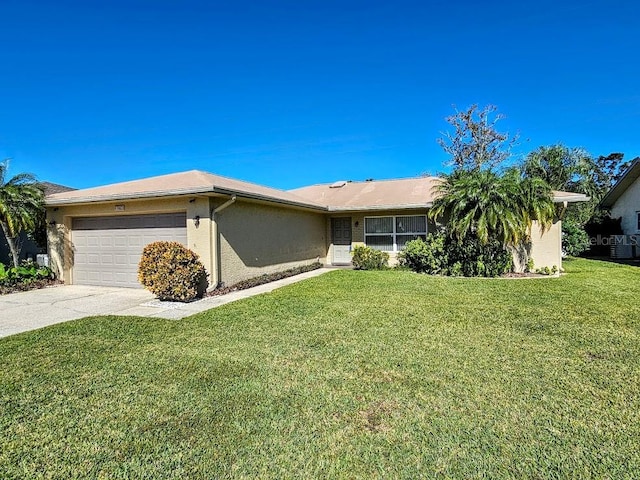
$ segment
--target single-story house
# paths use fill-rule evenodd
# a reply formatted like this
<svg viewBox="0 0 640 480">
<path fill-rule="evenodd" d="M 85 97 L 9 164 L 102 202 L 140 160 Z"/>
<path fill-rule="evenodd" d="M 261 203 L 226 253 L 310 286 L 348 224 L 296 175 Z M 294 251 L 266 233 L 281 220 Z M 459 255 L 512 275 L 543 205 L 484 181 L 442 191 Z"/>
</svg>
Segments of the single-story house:
<svg viewBox="0 0 640 480">
<path fill-rule="evenodd" d="M 38 254 L 42 254 L 46 253 L 46 247 L 43 245 L 38 245 L 30 236 L 22 231 L 18 238 L 18 243 L 20 247 L 19 257 L 20 261 L 27 260 L 35 261 Z M 11 253 L 4 233 L 0 230 L 0 262 L 9 266 L 12 262 Z M 39 183 L 45 195 L 45 196 L 67 191 L 74 190 L 73 188 L 49 182 L 44 181 Z"/>
<path fill-rule="evenodd" d="M 50 261 L 65 283 L 137 287 L 137 266 L 142 249 L 148 243 L 159 240 L 179 241 L 199 255 L 208 273 L 210 286 L 230 285 L 249 278 L 314 262 L 338 265 L 351 264 L 351 248 L 359 243 L 390 252 L 392 263 L 407 240 L 426 236 L 433 228 L 426 215 L 434 200 L 433 187 L 438 179 L 433 177 L 357 182 L 338 182 L 283 191 L 200 171 L 188 171 L 145 179 L 50 195 L 46 199 Z M 534 226 L 531 253 L 537 266 L 561 266 L 561 228 L 559 220 L 544 235 Z M 555 202 L 565 203 L 585 200 L 585 196 L 566 192 L 555 192 Z"/>
<path fill-rule="evenodd" d="M 621 227 L 624 235 L 617 237 L 612 246 L 612 255 L 618 258 L 640 258 L 640 157 L 635 159 L 625 172 L 602 200 L 600 205 L 610 209 L 610 217 L 621 219 Z"/>
</svg>

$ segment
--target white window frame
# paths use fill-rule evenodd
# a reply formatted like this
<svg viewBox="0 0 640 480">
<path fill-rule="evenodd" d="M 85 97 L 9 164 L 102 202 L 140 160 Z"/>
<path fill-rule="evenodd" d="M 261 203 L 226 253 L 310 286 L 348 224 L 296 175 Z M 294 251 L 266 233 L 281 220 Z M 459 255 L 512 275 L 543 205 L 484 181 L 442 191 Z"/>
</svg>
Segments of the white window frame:
<svg viewBox="0 0 640 480">
<path fill-rule="evenodd" d="M 397 235 L 425 235 L 425 238 L 428 234 L 428 223 L 426 214 L 404 214 L 402 215 L 390 215 L 368 216 L 364 216 L 364 226 L 363 224 L 365 246 L 366 244 L 368 247 L 367 237 L 372 236 L 377 236 L 392 235 L 393 248 L 390 252 L 396 253 L 399 252 L 397 241 Z M 396 221 L 397 217 L 424 217 L 425 221 L 425 232 L 406 232 L 396 233 Z M 392 218 L 392 233 L 367 233 L 367 219 L 372 218 Z"/>
</svg>

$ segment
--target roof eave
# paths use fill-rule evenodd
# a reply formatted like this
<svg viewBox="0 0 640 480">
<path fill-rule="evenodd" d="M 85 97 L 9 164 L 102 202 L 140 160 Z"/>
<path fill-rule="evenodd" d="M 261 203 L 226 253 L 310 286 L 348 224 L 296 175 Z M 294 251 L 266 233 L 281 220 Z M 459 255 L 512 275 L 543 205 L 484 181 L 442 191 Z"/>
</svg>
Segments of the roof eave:
<svg viewBox="0 0 640 480">
<path fill-rule="evenodd" d="M 589 201 L 590 197 L 586 195 L 582 194 L 573 194 L 575 195 L 565 196 L 558 196 L 553 198 L 553 202 L 556 203 L 562 203 L 566 202 L 569 203 L 573 203 Z"/>
<path fill-rule="evenodd" d="M 146 199 L 203 194 L 212 193 L 214 189 L 210 188 L 184 189 L 178 189 L 157 191 L 145 192 L 140 192 L 128 194 L 120 194 L 100 195 L 72 198 L 45 198 L 45 206 L 59 206 L 80 204 L 131 200 Z"/>
<path fill-rule="evenodd" d="M 608 208 L 612 208 L 621 195 L 640 177 L 640 158 L 637 158 L 624 174 L 602 199 L 600 203 L 600 206 Z"/>
<path fill-rule="evenodd" d="M 255 200 L 284 205 L 301 208 L 323 211 L 327 211 L 328 210 L 326 206 L 302 201 L 297 201 L 285 199 L 253 193 L 245 192 L 237 190 L 217 187 L 214 186 L 212 190 L 213 193 L 238 196 L 242 198 Z"/>
<path fill-rule="evenodd" d="M 269 196 L 250 193 L 242 191 L 211 186 L 212 187 L 201 187 L 193 189 L 177 189 L 137 193 L 125 194 L 100 195 L 72 198 L 45 198 L 45 206 L 59 206 L 106 202 L 113 202 L 131 200 L 136 200 L 155 199 L 165 197 L 173 197 L 177 196 L 217 194 L 226 195 L 235 195 L 242 198 L 252 199 L 296 207 L 323 211 L 327 211 L 327 207 L 320 205 L 310 203 L 293 201 Z"/>
</svg>

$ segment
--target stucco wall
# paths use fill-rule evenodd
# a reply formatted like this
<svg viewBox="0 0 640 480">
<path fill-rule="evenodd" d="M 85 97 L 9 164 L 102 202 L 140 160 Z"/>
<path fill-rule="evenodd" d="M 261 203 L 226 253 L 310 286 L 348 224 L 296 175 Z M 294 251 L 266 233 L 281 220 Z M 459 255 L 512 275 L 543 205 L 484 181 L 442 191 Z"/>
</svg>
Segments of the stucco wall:
<svg viewBox="0 0 640 480">
<path fill-rule="evenodd" d="M 547 267 L 552 268 L 555 264 L 558 268 L 562 268 L 562 234 L 561 221 L 556 221 L 550 228 L 550 229 L 543 234 L 539 225 L 536 221 L 532 227 L 532 238 L 531 257 L 536 268 Z"/>
<path fill-rule="evenodd" d="M 637 223 L 637 214 L 640 210 L 640 178 L 637 178 L 617 200 L 611 210 L 611 216 L 614 218 L 621 218 L 621 227 L 625 235 L 634 235 L 634 238 L 624 237 L 618 237 L 619 243 L 615 248 L 615 256 L 618 258 L 630 258 L 640 256 L 640 234 Z"/>
<path fill-rule="evenodd" d="M 513 255 L 514 259 L 515 271 L 520 272 L 525 270 L 527 258 L 533 259 L 535 269 L 547 267 L 551 268 L 555 265 L 559 270 L 562 266 L 562 236 L 561 221 L 558 220 L 543 234 L 539 224 L 535 221 L 532 226 L 531 239 L 531 244 L 521 247 L 520 252 L 514 251 Z"/>
<path fill-rule="evenodd" d="M 629 235 L 633 235 L 639 233 L 637 227 L 637 212 L 640 211 L 640 178 L 638 178 L 618 199 L 611 210 L 611 216 L 614 218 L 622 217 L 621 226 L 624 234 Z"/>
<path fill-rule="evenodd" d="M 220 244 L 220 255 L 221 281 L 226 285 L 232 285 L 243 280 L 311 263 L 317 260 L 324 263 L 326 259 L 327 245 L 324 214 L 243 201 L 239 200 L 216 215 L 216 219 Z"/>
<path fill-rule="evenodd" d="M 211 223 L 209 219 L 209 198 L 178 197 L 169 199 L 159 199 L 139 201 L 126 201 L 58 207 L 47 207 L 48 237 L 50 261 L 52 267 L 58 276 L 68 284 L 73 284 L 73 268 L 74 256 L 73 237 L 71 228 L 73 218 L 78 217 L 135 215 L 146 214 L 180 212 L 187 212 L 187 246 L 200 256 L 209 276 L 211 277 L 213 256 L 211 250 Z M 124 211 L 116 211 L 115 205 L 124 205 Z M 195 216 L 200 216 L 199 227 L 195 227 Z M 55 225 L 51 225 L 51 221 L 55 221 Z"/>
</svg>

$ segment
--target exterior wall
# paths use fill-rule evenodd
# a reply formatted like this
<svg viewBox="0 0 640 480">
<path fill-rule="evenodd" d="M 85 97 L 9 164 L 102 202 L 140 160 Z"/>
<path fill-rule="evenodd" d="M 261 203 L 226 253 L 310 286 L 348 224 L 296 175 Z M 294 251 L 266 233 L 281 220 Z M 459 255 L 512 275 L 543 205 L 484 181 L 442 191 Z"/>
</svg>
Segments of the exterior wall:
<svg viewBox="0 0 640 480">
<path fill-rule="evenodd" d="M 622 230 L 625 235 L 636 235 L 636 242 L 640 241 L 640 234 L 637 223 L 637 214 L 640 210 L 640 177 L 635 182 L 628 187 L 615 203 L 611 210 L 611 217 L 616 218 L 620 217 Z M 640 255 L 640 244 L 635 244 L 626 240 L 616 246 L 616 258 L 631 258 Z"/>
<path fill-rule="evenodd" d="M 364 224 L 365 217 L 373 217 L 411 215 L 426 215 L 427 209 L 413 209 L 411 210 L 389 210 L 343 213 L 334 213 L 328 216 L 326 222 L 326 229 L 328 242 L 327 263 L 331 264 L 333 257 L 332 232 L 331 229 L 331 218 L 347 217 L 351 217 L 352 231 L 352 246 L 361 245 L 365 245 Z M 397 264 L 397 252 L 389 252 L 389 264 L 392 266 Z M 427 233 L 434 231 L 435 225 L 427 217 Z"/>
<path fill-rule="evenodd" d="M 640 233 L 637 228 L 637 212 L 640 211 L 640 178 L 638 178 L 617 200 L 611 210 L 611 217 L 616 218 L 621 217 L 622 219 L 621 226 L 624 234 L 628 235 L 632 235 Z"/>
<path fill-rule="evenodd" d="M 48 238 L 50 261 L 51 267 L 66 284 L 73 284 L 73 271 L 74 253 L 72 230 L 71 231 L 73 217 L 108 216 L 114 216 L 180 212 L 187 212 L 187 246 L 199 255 L 210 277 L 213 270 L 213 259 L 211 247 L 211 224 L 209 213 L 209 198 L 178 197 L 180 198 L 137 201 L 126 201 L 58 207 L 47 207 Z M 124 211 L 115 212 L 115 205 L 124 205 Z M 200 216 L 198 226 L 195 225 L 195 216 Z"/>
<path fill-rule="evenodd" d="M 532 227 L 532 238 L 530 255 L 533 260 L 535 268 L 540 268 L 547 267 L 551 268 L 555 265 L 559 270 L 562 266 L 562 236 L 561 221 L 556 221 L 549 230 L 542 234 L 540 226 L 535 221 Z"/>
<path fill-rule="evenodd" d="M 326 259 L 327 245 L 325 225 L 325 214 L 250 202 L 239 199 L 217 214 L 215 219 L 218 231 L 220 259 L 220 279 L 226 285 L 232 285 L 243 280 L 319 261 L 324 263 Z"/>
<path fill-rule="evenodd" d="M 518 250 L 513 250 L 514 264 L 514 268 L 516 272 L 523 272 L 526 267 L 527 258 L 533 259 L 535 269 L 546 267 L 552 268 L 555 265 L 558 269 L 562 268 L 562 234 L 561 221 L 558 220 L 543 234 L 538 223 L 534 221 L 532 226 L 531 237 L 531 243 Z"/>
</svg>

